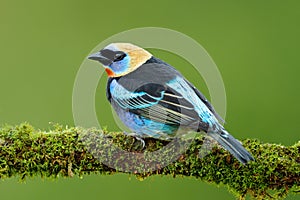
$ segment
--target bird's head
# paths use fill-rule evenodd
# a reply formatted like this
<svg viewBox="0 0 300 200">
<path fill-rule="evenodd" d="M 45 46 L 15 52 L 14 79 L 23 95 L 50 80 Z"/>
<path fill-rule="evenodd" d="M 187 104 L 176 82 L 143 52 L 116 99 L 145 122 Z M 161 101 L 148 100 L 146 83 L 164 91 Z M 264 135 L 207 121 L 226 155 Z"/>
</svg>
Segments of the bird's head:
<svg viewBox="0 0 300 200">
<path fill-rule="evenodd" d="M 89 56 L 88 59 L 99 61 L 104 66 L 107 73 L 109 77 L 118 77 L 123 76 L 135 70 L 143 64 L 153 56 L 147 51 L 139 47 L 129 43 L 111 43 L 100 51 Z"/>
</svg>

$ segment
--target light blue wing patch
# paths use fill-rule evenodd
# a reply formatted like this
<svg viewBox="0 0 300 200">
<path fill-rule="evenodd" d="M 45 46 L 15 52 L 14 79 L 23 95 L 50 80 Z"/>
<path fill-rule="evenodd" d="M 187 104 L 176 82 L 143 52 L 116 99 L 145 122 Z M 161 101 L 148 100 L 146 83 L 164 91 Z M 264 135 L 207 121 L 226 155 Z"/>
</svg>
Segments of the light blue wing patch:
<svg viewBox="0 0 300 200">
<path fill-rule="evenodd" d="M 146 108 L 152 106 L 156 104 L 163 98 L 164 92 L 162 91 L 160 97 L 156 97 L 152 96 L 145 92 L 133 92 L 129 91 L 126 89 L 115 80 L 111 81 L 110 90 L 113 99 L 119 104 L 118 105 L 124 109 L 141 109 Z"/>
<path fill-rule="evenodd" d="M 177 76 L 176 78 L 171 81 L 167 83 L 168 86 L 175 90 L 179 93 L 188 101 L 195 106 L 194 107 L 194 108 L 203 122 L 207 123 L 211 126 L 216 125 L 218 126 L 219 125 L 218 121 L 214 115 L 209 109 L 201 100 L 194 91 L 185 80 L 181 77 Z"/>
</svg>

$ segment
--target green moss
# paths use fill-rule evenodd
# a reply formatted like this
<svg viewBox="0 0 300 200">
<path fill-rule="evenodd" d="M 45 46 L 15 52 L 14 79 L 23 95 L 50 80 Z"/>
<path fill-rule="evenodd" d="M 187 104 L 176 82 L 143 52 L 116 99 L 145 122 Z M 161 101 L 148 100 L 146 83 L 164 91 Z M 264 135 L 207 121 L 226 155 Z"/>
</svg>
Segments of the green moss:
<svg viewBox="0 0 300 200">
<path fill-rule="evenodd" d="M 178 139 L 169 144 L 165 141 L 146 139 L 146 148 L 142 150 L 136 140 L 132 137 L 126 136 L 121 133 L 111 133 L 94 129 L 88 130 L 72 127 L 64 127 L 60 125 L 54 125 L 52 130 L 47 131 L 35 130 L 30 124 L 24 123 L 17 126 L 5 126 L 0 129 L 0 178 L 3 179 L 18 175 L 22 180 L 31 176 L 51 177 L 49 178 L 80 176 L 91 173 L 110 174 L 116 173 L 118 171 L 110 166 L 117 165 L 119 170 L 130 172 L 140 179 L 156 174 L 176 176 L 190 176 L 219 185 L 225 185 L 242 200 L 247 194 L 257 199 L 276 199 L 285 197 L 290 192 L 299 194 L 300 168 L 300 141 L 294 145 L 289 147 L 275 144 L 264 144 L 257 140 L 248 139 L 243 142 L 244 146 L 252 153 L 256 160 L 246 165 L 241 164 L 226 151 L 216 146 L 209 154 L 202 158 L 198 156 L 203 143 L 202 136 L 197 136 L 194 140 L 188 139 Z M 135 153 L 134 159 L 129 155 L 118 153 L 118 148 Z M 167 145 L 171 146 L 161 154 L 157 155 L 152 153 Z M 173 163 L 171 158 L 176 153 L 183 150 L 188 147 Z M 156 166 L 154 171 L 142 169 L 152 166 Z M 146 167 L 143 159 L 151 160 Z"/>
</svg>

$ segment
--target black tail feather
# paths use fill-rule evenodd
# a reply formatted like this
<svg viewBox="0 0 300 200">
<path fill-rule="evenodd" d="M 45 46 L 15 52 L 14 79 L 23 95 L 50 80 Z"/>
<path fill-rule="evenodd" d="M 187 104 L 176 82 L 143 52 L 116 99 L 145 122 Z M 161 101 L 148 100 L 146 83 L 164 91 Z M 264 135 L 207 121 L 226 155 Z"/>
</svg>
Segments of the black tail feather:
<svg viewBox="0 0 300 200">
<path fill-rule="evenodd" d="M 209 133 L 209 137 L 210 136 L 218 142 L 221 146 L 227 150 L 236 158 L 242 163 L 245 164 L 250 161 L 254 161 L 255 160 L 251 154 L 242 146 L 241 142 L 240 142 L 228 133 L 228 132 L 224 130 L 220 133 Z"/>
</svg>

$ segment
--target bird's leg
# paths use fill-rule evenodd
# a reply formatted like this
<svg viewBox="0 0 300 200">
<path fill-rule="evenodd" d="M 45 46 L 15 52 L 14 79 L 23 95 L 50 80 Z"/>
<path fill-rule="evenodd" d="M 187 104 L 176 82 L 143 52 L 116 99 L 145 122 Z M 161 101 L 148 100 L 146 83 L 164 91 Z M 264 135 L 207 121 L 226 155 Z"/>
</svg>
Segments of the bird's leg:
<svg viewBox="0 0 300 200">
<path fill-rule="evenodd" d="M 124 131 L 124 133 L 126 136 L 130 136 L 134 137 L 137 141 L 140 141 L 142 145 L 142 149 L 146 148 L 145 147 L 145 141 L 139 136 L 141 135 L 137 135 L 139 134 L 133 132 L 129 133 Z"/>
</svg>

